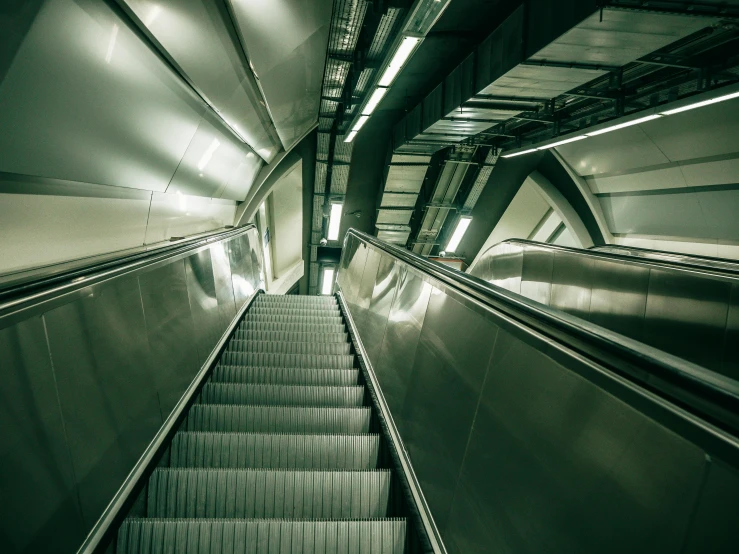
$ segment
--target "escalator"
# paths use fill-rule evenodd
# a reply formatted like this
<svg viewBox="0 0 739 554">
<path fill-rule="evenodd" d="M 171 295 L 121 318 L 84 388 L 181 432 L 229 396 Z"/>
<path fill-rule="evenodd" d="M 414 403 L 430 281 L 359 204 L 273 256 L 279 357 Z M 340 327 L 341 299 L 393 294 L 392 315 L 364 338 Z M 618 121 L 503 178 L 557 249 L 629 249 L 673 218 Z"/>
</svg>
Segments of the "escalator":
<svg viewBox="0 0 739 554">
<path fill-rule="evenodd" d="M 371 413 L 338 305 L 334 298 L 259 295 L 236 332 L 156 470 L 152 474 L 141 499 L 141 517 L 126 518 L 118 532 L 117 553 L 126 554 L 167 551 L 221 553 L 294 552 L 378 552 L 396 554 L 406 552 L 406 519 L 392 517 L 390 501 L 392 470 L 380 466 L 380 435 L 370 432 Z"/>
<path fill-rule="evenodd" d="M 346 235 L 332 297 L 274 296 L 263 294 L 261 238 L 252 225 L 163 251 L 52 274 L 49 281 L 15 281 L 13 289 L 0 294 L 0 361 L 2 384 L 0 463 L 0 530 L 6 552 L 153 553 L 345 552 L 406 554 L 651 552 L 733 553 L 739 505 L 739 382 L 725 375 L 524 295 L 540 257 L 510 256 L 523 270 L 506 278 L 518 283 L 518 293 L 451 269 L 352 229 Z"/>
</svg>

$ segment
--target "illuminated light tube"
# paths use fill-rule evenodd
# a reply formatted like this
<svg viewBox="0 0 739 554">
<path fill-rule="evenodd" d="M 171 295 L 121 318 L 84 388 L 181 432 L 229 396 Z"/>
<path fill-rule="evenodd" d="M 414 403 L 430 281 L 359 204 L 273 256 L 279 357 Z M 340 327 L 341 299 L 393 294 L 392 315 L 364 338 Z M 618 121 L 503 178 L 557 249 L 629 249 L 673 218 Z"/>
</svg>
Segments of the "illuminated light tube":
<svg viewBox="0 0 739 554">
<path fill-rule="evenodd" d="M 380 88 L 378 87 L 373 93 L 370 98 L 366 105 L 362 111 L 362 115 L 371 115 L 374 111 L 382 99 L 389 89 L 385 88 Z"/>
<path fill-rule="evenodd" d="M 671 115 L 706 106 L 725 101 L 736 98 L 739 98 L 739 92 L 733 93 L 721 96 L 711 99 L 694 103 L 678 108 L 662 112 L 661 111 L 661 115 Z"/>
<path fill-rule="evenodd" d="M 556 147 L 562 145 L 574 142 L 585 139 L 588 137 L 585 135 L 579 136 L 563 140 L 537 148 L 537 150 L 544 150 Z"/>
<path fill-rule="evenodd" d="M 405 37 L 398 48 L 390 63 L 384 72 L 378 84 L 379 86 L 386 87 L 391 84 L 419 43 L 421 42 L 421 38 L 411 37 Z"/>
<path fill-rule="evenodd" d="M 360 116 L 352 130 L 354 132 L 358 132 L 364 125 L 369 118 L 369 116 L 367 115 L 363 115 L 361 116 Z"/>
<path fill-rule="evenodd" d="M 346 137 L 344 140 L 345 143 L 353 142 L 352 141 L 355 137 L 357 135 L 357 131 L 351 131 Z"/>
<path fill-rule="evenodd" d="M 455 252 L 458 247 L 468 228 L 473 218 L 469 216 L 461 216 L 445 250 L 447 253 L 451 252 Z"/>
<path fill-rule="evenodd" d="M 341 219 L 343 207 L 343 204 L 339 203 L 332 203 L 331 207 L 328 230 L 327 235 L 327 239 L 333 241 L 338 240 Z"/>
<path fill-rule="evenodd" d="M 322 293 L 324 295 L 329 295 L 332 293 L 334 276 L 334 268 L 327 268 L 323 270 Z"/>
<path fill-rule="evenodd" d="M 587 137 L 597 136 L 602 134 L 636 125 L 657 119 L 663 116 L 660 114 L 655 114 L 644 117 L 609 127 L 595 131 L 586 133 Z"/>
<path fill-rule="evenodd" d="M 524 150 L 525 151 L 516 152 L 511 154 L 503 155 L 500 157 L 506 158 L 510 158 L 535 152 L 537 151 L 537 147 L 532 149 Z"/>
<path fill-rule="evenodd" d="M 211 160 L 213 155 L 220 145 L 220 141 L 216 138 L 214 138 L 210 145 L 201 158 L 197 165 L 198 169 L 202 172 Z"/>
</svg>

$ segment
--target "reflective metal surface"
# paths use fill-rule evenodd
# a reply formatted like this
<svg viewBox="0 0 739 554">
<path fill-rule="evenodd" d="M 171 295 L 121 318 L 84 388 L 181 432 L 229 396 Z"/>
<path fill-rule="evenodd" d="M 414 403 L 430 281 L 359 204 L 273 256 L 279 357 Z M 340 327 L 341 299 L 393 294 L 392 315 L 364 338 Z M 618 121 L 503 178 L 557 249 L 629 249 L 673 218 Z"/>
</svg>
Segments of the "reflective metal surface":
<svg viewBox="0 0 739 554">
<path fill-rule="evenodd" d="M 732 286 L 739 286 L 739 275 L 720 269 L 701 269 L 668 259 L 653 259 L 547 245 L 530 241 L 510 240 L 490 248 L 470 270 L 470 274 L 539 302 L 650 345 L 738 380 L 739 371 L 730 360 L 739 358 L 739 343 L 727 341 L 732 321 L 729 317 Z"/>
<path fill-rule="evenodd" d="M 158 253 L 94 274 L 49 284 L 49 293 L 5 302 L 0 313 L 0 381 L 2 393 L 0 420 L 4 440 L 0 446 L 0 492 L 1 502 L 0 533 L 4 540 L 3 552 L 73 552 L 80 545 L 170 413 L 243 304 L 243 300 L 234 301 L 234 282 L 241 290 L 258 287 L 262 253 L 251 248 L 260 244 L 255 227 L 231 231 L 219 242 L 200 241 L 164 254 Z M 239 250 L 233 266 L 227 252 Z"/>
<path fill-rule="evenodd" d="M 380 256 L 370 308 L 362 307 L 362 293 L 346 304 L 396 427 L 410 456 L 414 473 L 448 552 L 553 552 L 557 553 L 622 552 L 730 552 L 735 546 L 734 523 L 739 514 L 739 435 L 713 428 L 710 423 L 610 371 L 599 359 L 618 366 L 616 351 L 577 353 L 571 345 L 580 340 L 563 334 L 561 341 L 527 324 L 522 312 L 515 318 L 492 302 L 500 290 L 488 288 L 490 297 L 467 293 L 478 290 L 468 276 L 441 267 L 352 230 L 346 242 L 364 243 L 368 260 Z M 574 287 L 588 287 L 589 277 L 578 272 L 573 257 L 557 253 L 547 260 L 552 303 L 583 313 L 589 309 L 591 297 Z M 365 290 L 368 274 L 355 271 L 353 261 L 360 246 L 346 247 L 338 278 L 339 290 Z M 370 354 L 379 334 L 385 332 L 378 357 Z M 540 314 L 546 319 L 554 312 L 542 306 Z M 386 310 L 388 296 L 395 295 Z"/>
</svg>

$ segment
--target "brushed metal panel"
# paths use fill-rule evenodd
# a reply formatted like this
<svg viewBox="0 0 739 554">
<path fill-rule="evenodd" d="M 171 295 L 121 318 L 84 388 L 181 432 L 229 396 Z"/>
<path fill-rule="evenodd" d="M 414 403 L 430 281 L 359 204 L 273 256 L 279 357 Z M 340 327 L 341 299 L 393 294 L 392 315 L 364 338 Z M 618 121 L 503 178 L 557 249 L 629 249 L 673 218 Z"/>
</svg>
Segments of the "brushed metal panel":
<svg viewBox="0 0 739 554">
<path fill-rule="evenodd" d="M 486 279 L 492 284 L 513 292 L 521 294 L 521 277 L 523 269 L 523 249 L 517 246 L 504 244 L 497 248 L 493 259 L 490 266 L 490 270 L 493 277 L 492 279 Z"/>
<path fill-rule="evenodd" d="M 184 259 L 189 303 L 192 315 L 200 364 L 204 363 L 221 335 L 224 329 L 219 308 L 211 255 L 209 249 L 205 249 Z"/>
<path fill-rule="evenodd" d="M 686 539 L 686 543 L 683 552 L 687 554 L 696 554 L 709 552 L 715 554 L 730 554 L 736 550 L 736 515 L 739 511 L 739 474 L 736 470 L 725 465 L 719 460 L 714 459 L 711 463 L 699 503 L 696 508 L 695 516 Z"/>
<path fill-rule="evenodd" d="M 398 429 L 402 434 L 407 427 L 402 416 L 406 395 L 410 384 L 419 340 L 431 293 L 432 286 L 410 271 L 403 265 L 398 267 L 398 290 L 392 303 L 388 318 L 387 328 L 380 351 L 378 363 L 373 366 L 382 388 L 383 393 L 395 420 Z"/>
<path fill-rule="evenodd" d="M 48 0 L 38 14 L 0 87 L 0 129 L 1 171 L 156 191 L 165 190 L 196 129 L 204 107 L 175 75 L 104 2 L 89 0 Z"/>
<path fill-rule="evenodd" d="M 92 287 L 88 296 L 47 312 L 44 316 L 48 331 L 49 344 L 72 461 L 77 482 L 82 513 L 87 529 L 97 520 L 162 423 L 156 388 L 150 368 L 159 369 L 150 364 L 150 351 L 146 333 L 149 320 L 145 322 L 138 282 L 135 277 L 128 277 Z"/>
<path fill-rule="evenodd" d="M 545 305 L 549 305 L 551 298 L 551 288 L 554 260 L 554 253 L 550 250 L 533 247 L 524 249 L 521 276 L 520 294 L 528 298 L 541 303 Z"/>
<path fill-rule="evenodd" d="M 378 365 L 380 352 L 388 322 L 388 317 L 397 291 L 400 287 L 402 274 L 400 263 L 387 256 L 383 256 L 380 260 L 368 310 L 365 313 L 366 322 L 362 340 L 373 367 Z"/>
<path fill-rule="evenodd" d="M 349 294 L 350 292 L 350 275 L 348 271 L 348 268 L 353 257 L 359 245 L 359 241 L 354 236 L 348 236 L 346 243 L 343 247 L 339 266 L 338 268 L 337 283 L 341 288 L 348 302 L 350 302 Z"/>
<path fill-rule="evenodd" d="M 0 533 L 4 552 L 27 552 L 74 551 L 84 539 L 86 529 L 82 521 L 75 482 L 42 318 L 34 317 L 0 331 L 0 388 L 2 392 L 0 406 L 0 427 L 2 434 L 0 449 Z"/>
<path fill-rule="evenodd" d="M 245 245 L 243 240 L 237 239 L 230 242 L 227 246 L 227 251 L 229 255 L 231 275 L 235 307 L 240 307 L 254 291 L 250 281 L 246 277 L 251 271 L 251 263 L 248 242 Z"/>
<path fill-rule="evenodd" d="M 478 400 L 498 329 L 495 325 L 436 288 L 432 288 L 413 366 L 412 375 L 401 417 L 404 421 L 403 438 L 417 475 L 438 527 L 444 532 L 468 439 L 475 415 Z"/>
<path fill-rule="evenodd" d="M 592 258 L 566 252 L 555 252 L 552 279 L 552 288 L 550 306 L 586 320 L 589 319 L 592 289 L 592 269 L 594 262 Z"/>
<path fill-rule="evenodd" d="M 644 335 L 644 342 L 706 367 L 721 367 L 721 359 L 723 352 L 725 328 L 731 291 L 731 283 L 727 280 L 697 280 L 688 275 L 656 269 L 651 269 L 645 314 Z"/>
<path fill-rule="evenodd" d="M 184 260 L 177 260 L 167 265 L 142 273 L 138 276 L 146 321 L 146 330 L 150 347 L 150 365 L 159 393 L 162 417 L 166 418 L 178 401 L 200 367 L 197 350 L 194 324 L 189 302 Z"/>
<path fill-rule="evenodd" d="M 739 380 L 739 283 L 734 283 L 732 287 L 730 303 L 728 309 L 727 321 L 726 326 L 722 359 L 722 373 L 736 380 Z"/>
<path fill-rule="evenodd" d="M 259 157 L 246 146 L 239 142 L 216 122 L 215 115 L 207 112 L 200 121 L 197 130 L 190 143 L 165 192 L 208 197 L 219 197 L 244 163 L 252 167 L 252 171 L 246 172 L 244 176 L 251 175 L 252 181 L 237 183 L 244 191 L 236 197 L 239 201 L 244 199 L 261 164 Z"/>
<path fill-rule="evenodd" d="M 367 257 L 361 277 L 356 299 L 353 309 L 356 319 L 357 326 L 360 336 L 365 336 L 367 332 L 368 324 L 367 312 L 370 304 L 379 265 L 382 254 L 373 248 L 367 251 Z"/>
<path fill-rule="evenodd" d="M 260 97 L 259 91 L 252 87 L 238 50 L 239 46 L 227 28 L 222 13 L 213 0 L 182 0 L 172 1 L 126 0 L 126 2 L 168 52 L 194 84 L 257 153 L 268 162 L 273 159 L 280 145 L 275 144 L 265 128 L 269 122 L 262 122 L 257 108 Z"/>
<path fill-rule="evenodd" d="M 331 0 L 308 2 L 301 0 L 254 0 L 247 2 L 231 2 L 251 62 L 262 87 L 278 133 L 286 151 L 317 121 L 332 6 Z"/>
<path fill-rule="evenodd" d="M 643 340 L 644 319 L 647 299 L 647 291 L 649 283 L 649 270 L 645 268 L 601 260 L 596 260 L 592 267 L 592 288 L 589 320 L 596 324 L 638 340 Z"/>
<path fill-rule="evenodd" d="M 221 321 L 221 326 L 224 330 L 236 314 L 230 264 L 227 251 L 228 243 L 218 243 L 210 246 L 209 250 L 210 252 L 217 298 Z M 230 243 L 236 239 L 231 239 Z"/>
<path fill-rule="evenodd" d="M 358 300 L 359 289 L 367 258 L 369 248 L 363 243 L 356 241 L 356 247 L 347 253 L 352 257 L 347 259 L 346 274 L 347 289 L 342 288 L 346 295 L 354 314 L 355 305 Z"/>
<path fill-rule="evenodd" d="M 264 288 L 263 278 L 261 269 L 263 266 L 261 240 L 258 232 L 254 231 L 246 235 L 241 238 L 249 247 L 248 253 L 250 261 L 250 271 L 248 275 L 253 290 L 260 288 Z"/>
<path fill-rule="evenodd" d="M 452 553 L 473 552 L 483 543 L 487 551 L 572 553 L 679 552 L 704 476 L 706 457 L 698 448 L 541 353 L 542 343 L 501 330 L 493 353 L 445 535 L 446 543 Z"/>
</svg>

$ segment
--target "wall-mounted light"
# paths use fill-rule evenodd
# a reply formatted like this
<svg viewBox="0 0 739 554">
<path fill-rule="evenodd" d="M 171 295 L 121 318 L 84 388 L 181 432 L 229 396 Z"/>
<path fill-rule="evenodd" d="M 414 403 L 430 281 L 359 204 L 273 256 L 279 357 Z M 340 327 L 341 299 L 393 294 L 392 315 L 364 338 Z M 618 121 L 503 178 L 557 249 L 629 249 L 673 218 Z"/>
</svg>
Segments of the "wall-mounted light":
<svg viewBox="0 0 739 554">
<path fill-rule="evenodd" d="M 523 150 L 525 151 L 515 152 L 510 154 L 502 155 L 503 158 L 510 158 L 519 156 L 535 152 L 537 151 L 537 148 L 531 148 L 533 149 Z"/>
<path fill-rule="evenodd" d="M 587 132 L 586 135 L 590 137 L 600 135 L 614 131 L 643 123 L 657 119 L 663 116 L 659 114 L 654 114 L 647 116 L 600 129 L 591 132 Z"/>
<path fill-rule="evenodd" d="M 587 137 L 585 134 L 580 136 L 574 137 L 566 139 L 553 143 L 537 148 L 537 150 L 544 150 L 552 148 L 577 141 L 586 139 Z"/>
<path fill-rule="evenodd" d="M 671 115 L 698 108 L 714 104 L 736 98 L 739 98 L 739 92 L 733 92 L 735 93 L 728 94 L 714 98 L 690 104 L 680 107 L 662 112 L 660 113 L 663 115 Z"/>
<path fill-rule="evenodd" d="M 333 268 L 325 268 L 323 272 L 322 286 L 321 295 L 328 295 L 332 294 L 334 277 L 334 272 L 335 272 Z"/>
<path fill-rule="evenodd" d="M 417 37 L 405 37 L 396 51 L 390 63 L 385 70 L 378 84 L 379 86 L 384 87 L 390 86 L 408 59 L 419 44 L 422 39 Z"/>
<path fill-rule="evenodd" d="M 469 216 L 461 216 L 458 221 L 455 229 L 449 241 L 445 250 L 446 253 L 455 252 L 466 232 L 473 218 Z"/>
<path fill-rule="evenodd" d="M 369 118 L 369 115 L 363 115 L 358 118 L 358 119 L 352 130 L 352 131 L 357 132 L 362 128 Z"/>
<path fill-rule="evenodd" d="M 343 203 L 332 203 L 331 205 L 327 235 L 327 239 L 331 241 L 338 240 L 341 219 L 343 208 Z"/>
<path fill-rule="evenodd" d="M 358 131 L 350 131 L 352 132 L 348 133 L 344 140 L 344 142 L 348 143 L 353 141 L 352 140 L 356 137 Z"/>
<path fill-rule="evenodd" d="M 373 93 L 370 97 L 369 100 L 362 111 L 362 115 L 371 115 L 374 111 L 388 90 L 387 88 L 382 88 L 378 87 Z"/>
</svg>

